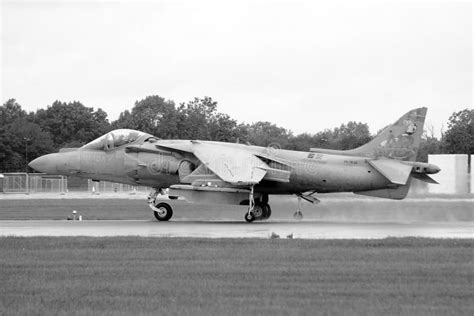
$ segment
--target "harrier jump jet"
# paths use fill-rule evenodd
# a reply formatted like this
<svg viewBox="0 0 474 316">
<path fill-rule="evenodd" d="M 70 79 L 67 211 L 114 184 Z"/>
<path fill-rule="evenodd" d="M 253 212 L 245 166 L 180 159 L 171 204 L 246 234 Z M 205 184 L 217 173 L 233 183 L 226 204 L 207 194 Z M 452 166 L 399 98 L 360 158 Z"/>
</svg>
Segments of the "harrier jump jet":
<svg viewBox="0 0 474 316">
<path fill-rule="evenodd" d="M 408 112 L 368 143 L 355 149 L 343 151 L 313 148 L 306 152 L 260 147 L 241 144 L 194 140 L 164 140 L 139 131 L 123 129 L 113 131 L 77 149 L 66 149 L 37 158 L 29 164 L 35 170 L 51 174 L 72 175 L 91 179 L 95 181 L 108 181 L 152 187 L 156 190 L 149 198 L 149 203 L 158 221 L 167 221 L 173 216 L 173 210 L 170 203 L 156 197 L 163 189 L 169 188 L 169 199 L 181 197 L 192 203 L 249 205 L 244 217 L 247 222 L 268 219 L 271 215 L 269 195 L 293 194 L 298 197 L 298 208 L 294 218 L 302 218 L 300 207 L 301 199 L 311 202 L 318 202 L 315 193 L 345 192 L 390 199 L 402 199 L 406 197 L 412 178 L 432 183 L 437 183 L 427 175 L 436 173 L 441 170 L 435 165 L 415 161 L 419 147 L 427 108 L 419 108 Z"/>
</svg>

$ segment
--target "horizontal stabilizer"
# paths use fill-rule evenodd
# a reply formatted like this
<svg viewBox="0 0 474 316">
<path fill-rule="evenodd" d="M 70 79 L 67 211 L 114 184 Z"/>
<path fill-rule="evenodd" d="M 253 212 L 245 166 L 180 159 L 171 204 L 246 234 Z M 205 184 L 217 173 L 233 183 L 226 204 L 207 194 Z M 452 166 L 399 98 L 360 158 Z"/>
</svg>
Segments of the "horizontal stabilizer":
<svg viewBox="0 0 474 316">
<path fill-rule="evenodd" d="M 396 188 L 390 188 L 373 190 L 365 191 L 353 192 L 356 194 L 360 195 L 376 197 L 390 199 L 399 200 L 404 199 L 407 195 L 409 191 L 411 179 L 409 179 L 406 185 L 403 185 Z"/>
<path fill-rule="evenodd" d="M 433 184 L 439 184 L 439 182 L 438 182 L 429 176 L 425 174 L 416 173 L 412 173 L 412 177 L 425 182 Z"/>
<path fill-rule="evenodd" d="M 370 160 L 369 164 L 373 167 L 393 184 L 405 185 L 410 175 L 412 168 L 412 166 L 401 163 L 399 161 L 390 159 L 380 159 L 376 160 Z"/>
</svg>

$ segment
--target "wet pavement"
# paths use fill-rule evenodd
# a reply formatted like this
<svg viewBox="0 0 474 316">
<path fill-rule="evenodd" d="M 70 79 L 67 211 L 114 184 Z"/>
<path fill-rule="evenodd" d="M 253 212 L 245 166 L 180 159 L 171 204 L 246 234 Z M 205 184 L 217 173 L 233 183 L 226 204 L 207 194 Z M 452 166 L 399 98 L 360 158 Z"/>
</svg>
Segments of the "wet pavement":
<svg viewBox="0 0 474 316">
<path fill-rule="evenodd" d="M 474 238 L 474 226 L 472 222 L 443 222 L 423 223 L 419 222 L 403 223 L 361 223 L 331 222 L 304 220 L 299 222 L 295 221 L 272 221 L 248 223 L 244 222 L 222 221 L 178 221 L 160 222 L 149 220 L 108 220 L 86 221 L 53 221 L 49 220 L 35 221 L 29 220 L 27 221 L 0 221 L 0 236 L 131 236 L 154 237 L 181 237 L 204 238 L 270 238 L 271 236 L 285 238 L 291 235 L 293 238 L 312 239 L 377 239 L 389 237 L 415 237 L 438 238 Z"/>
</svg>

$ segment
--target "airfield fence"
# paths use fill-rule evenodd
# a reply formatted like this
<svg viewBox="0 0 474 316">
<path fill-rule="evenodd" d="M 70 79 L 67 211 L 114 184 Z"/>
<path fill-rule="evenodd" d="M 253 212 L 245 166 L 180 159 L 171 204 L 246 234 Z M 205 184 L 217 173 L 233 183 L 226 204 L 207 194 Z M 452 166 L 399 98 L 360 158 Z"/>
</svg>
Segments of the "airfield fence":
<svg viewBox="0 0 474 316">
<path fill-rule="evenodd" d="M 44 193 L 48 192 L 55 193 L 63 193 L 67 191 L 67 178 L 63 176 L 57 175 L 18 173 L 5 173 L 3 176 L 3 193 L 21 193 L 25 194 L 34 193 Z"/>
<path fill-rule="evenodd" d="M 51 175 L 39 173 L 3 173 L 0 179 L 1 183 L 0 188 L 0 192 L 13 194 L 48 193 L 55 193 L 62 194 L 69 192 L 68 183 L 68 177 L 57 175 Z M 114 192 L 134 194 L 136 192 L 147 192 L 151 189 L 147 187 L 129 185 L 104 181 L 96 182 L 89 180 L 84 185 L 78 187 L 73 185 L 73 191 L 78 192 L 90 192 L 99 194 L 100 193 Z"/>
<path fill-rule="evenodd" d="M 8 193 L 28 193 L 29 191 L 28 174 L 26 173 L 5 173 L 3 178 L 3 192 Z"/>
<path fill-rule="evenodd" d="M 67 177 L 62 176 L 58 175 L 47 175 L 29 174 L 29 192 L 34 193 L 44 193 L 48 192 L 53 193 L 63 193 L 67 192 L 68 185 L 68 181 Z"/>
<path fill-rule="evenodd" d="M 88 180 L 88 192 L 94 192 L 98 193 L 103 192 L 124 192 L 128 193 L 141 192 L 148 192 L 150 189 L 147 187 L 139 186 L 135 186 L 124 184 L 105 181 L 95 182 L 97 181 Z"/>
</svg>

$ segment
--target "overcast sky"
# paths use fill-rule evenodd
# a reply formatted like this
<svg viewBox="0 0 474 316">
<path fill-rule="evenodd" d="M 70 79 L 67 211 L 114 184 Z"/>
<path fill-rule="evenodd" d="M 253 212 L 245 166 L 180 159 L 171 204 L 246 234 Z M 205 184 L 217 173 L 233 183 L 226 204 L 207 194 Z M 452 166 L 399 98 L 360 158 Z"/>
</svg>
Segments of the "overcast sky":
<svg viewBox="0 0 474 316">
<path fill-rule="evenodd" d="M 429 109 L 426 124 L 439 130 L 452 112 L 472 107 L 473 84 L 472 61 L 472 2 L 388 1 L 272 1 L 158 1 L 154 3 L 61 1 L 2 1 L 1 70 L 1 91 L 2 103 L 13 97 L 28 111 L 44 108 L 55 100 L 68 101 L 79 100 L 86 106 L 105 109 L 112 121 L 122 112 L 133 107 L 135 101 L 156 94 L 179 103 L 198 97 L 209 96 L 220 103 L 218 109 L 241 122 L 269 121 L 298 133 L 305 132 L 314 133 L 352 120 L 368 123 L 373 134 L 412 108 L 426 105 Z"/>
</svg>

